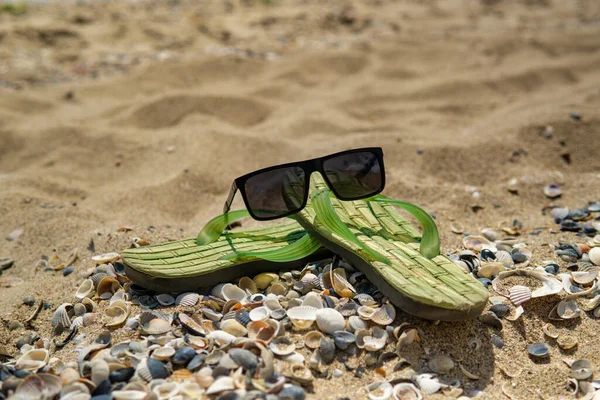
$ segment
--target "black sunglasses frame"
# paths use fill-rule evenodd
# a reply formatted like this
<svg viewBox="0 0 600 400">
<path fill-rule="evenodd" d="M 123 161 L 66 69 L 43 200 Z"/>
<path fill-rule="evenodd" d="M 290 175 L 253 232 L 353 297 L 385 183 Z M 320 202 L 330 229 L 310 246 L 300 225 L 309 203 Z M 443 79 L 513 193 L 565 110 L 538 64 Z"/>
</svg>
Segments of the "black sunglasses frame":
<svg viewBox="0 0 600 400">
<path fill-rule="evenodd" d="M 245 205 L 252 218 L 259 221 L 265 221 L 283 218 L 301 211 L 307 205 L 310 185 L 310 177 L 313 172 L 319 172 L 324 179 L 327 185 L 337 198 L 345 201 L 358 200 L 374 196 L 382 192 L 385 186 L 385 171 L 383 159 L 383 150 L 379 147 L 370 147 L 366 148 L 361 148 L 344 151 L 308 160 L 288 163 L 265 168 L 244 175 L 235 179 L 231 187 L 230 192 L 223 208 L 223 213 L 227 213 L 230 209 L 237 191 L 239 190 L 242 196 Z M 260 174 L 285 167 L 299 167 L 304 171 L 305 177 L 305 186 L 303 202 L 298 209 L 273 217 L 260 217 L 255 215 L 252 210 L 246 197 L 245 184 L 248 179 Z M 381 185 L 377 191 L 364 196 L 350 198 L 339 195 L 327 176 L 323 167 L 323 163 L 330 159 L 343 155 L 370 152 L 376 156 L 380 167 Z"/>
</svg>

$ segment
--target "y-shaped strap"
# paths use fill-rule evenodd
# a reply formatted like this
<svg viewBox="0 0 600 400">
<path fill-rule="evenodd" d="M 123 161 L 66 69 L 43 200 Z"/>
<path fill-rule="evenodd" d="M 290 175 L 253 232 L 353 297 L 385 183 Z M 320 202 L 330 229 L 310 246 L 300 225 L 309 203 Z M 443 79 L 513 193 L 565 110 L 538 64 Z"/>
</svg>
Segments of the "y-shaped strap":
<svg viewBox="0 0 600 400">
<path fill-rule="evenodd" d="M 360 247 L 370 256 L 374 259 L 385 263 L 389 265 L 390 261 L 383 255 L 365 244 L 356 237 L 339 217 L 335 211 L 331 203 L 330 198 L 333 194 L 327 189 L 321 189 L 311 195 L 312 203 L 319 221 L 329 230 Z M 434 221 L 428 213 L 419 207 L 410 203 L 390 199 L 382 195 L 378 195 L 364 200 L 364 201 L 393 204 L 403 208 L 414 216 L 419 222 L 423 228 L 423 232 L 420 247 L 420 251 L 423 256 L 429 259 L 433 258 L 439 254 L 440 244 L 438 231 Z"/>
<path fill-rule="evenodd" d="M 261 251 L 237 251 L 231 243 L 232 252 L 224 255 L 219 259 L 224 260 L 229 260 L 241 258 L 249 258 L 254 257 L 274 262 L 289 262 L 298 260 L 306 257 L 312 254 L 321 247 L 321 243 L 311 235 L 306 232 L 302 237 L 293 243 L 275 250 Z M 224 232 L 225 228 L 234 222 L 249 216 L 248 210 L 236 210 L 220 215 L 214 218 L 206 224 L 196 238 L 196 244 L 199 246 L 210 244 L 217 240 Z M 266 236 L 256 236 L 256 240 L 262 240 Z M 241 236 L 238 232 L 236 236 Z M 254 237 L 250 235 L 246 237 Z"/>
</svg>

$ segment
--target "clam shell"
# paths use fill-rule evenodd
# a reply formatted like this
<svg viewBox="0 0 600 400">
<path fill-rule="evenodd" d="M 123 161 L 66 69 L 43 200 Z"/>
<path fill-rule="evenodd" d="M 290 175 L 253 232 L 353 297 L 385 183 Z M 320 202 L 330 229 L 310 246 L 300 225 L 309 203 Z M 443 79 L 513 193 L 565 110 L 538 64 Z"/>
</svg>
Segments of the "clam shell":
<svg viewBox="0 0 600 400">
<path fill-rule="evenodd" d="M 598 274 L 598 269 L 596 268 L 591 270 L 585 271 L 575 271 L 571 272 L 572 278 L 575 282 L 582 285 L 586 285 L 592 283 L 597 278 Z"/>
<path fill-rule="evenodd" d="M 300 363 L 292 364 L 291 370 L 291 374 L 294 380 L 298 382 L 303 385 L 310 385 L 313 380 L 313 376 L 311 370 Z"/>
<path fill-rule="evenodd" d="M 108 365 L 106 361 L 102 359 L 98 359 L 91 362 L 91 373 L 90 380 L 97 386 L 103 381 L 108 379 L 110 371 Z"/>
<path fill-rule="evenodd" d="M 304 342 L 307 347 L 311 349 L 316 349 L 319 347 L 319 343 L 320 339 L 325 336 L 319 331 L 314 330 L 307 332 L 304 336 Z"/>
<path fill-rule="evenodd" d="M 215 342 L 222 346 L 228 345 L 232 343 L 236 338 L 235 336 L 231 335 L 231 334 L 221 330 L 217 330 L 206 334 L 207 338 L 213 339 Z"/>
<path fill-rule="evenodd" d="M 271 341 L 269 345 L 269 349 L 275 354 L 279 356 L 285 356 L 290 354 L 295 351 L 296 347 L 294 343 L 290 337 L 284 336 L 280 336 L 282 337 L 277 337 Z"/>
<path fill-rule="evenodd" d="M 81 303 L 76 303 L 78 304 L 74 304 L 73 308 L 73 312 L 75 316 L 81 316 L 85 314 L 87 310 L 85 305 Z"/>
<path fill-rule="evenodd" d="M 262 306 L 264 307 L 259 307 L 254 309 L 249 312 L 249 317 L 251 321 L 266 321 L 270 316 L 270 312 L 269 308 Z"/>
<path fill-rule="evenodd" d="M 430 395 L 435 393 L 439 391 L 442 387 L 442 386 L 436 376 L 432 374 L 422 374 L 417 376 L 415 380 L 420 389 L 422 393 L 426 395 Z"/>
<path fill-rule="evenodd" d="M 84 298 L 89 297 L 93 294 L 94 288 L 94 282 L 90 279 L 85 279 L 80 285 L 77 290 L 75 294 L 76 297 L 80 300 Z"/>
<path fill-rule="evenodd" d="M 206 332 L 205 328 L 199 324 L 192 318 L 185 314 L 180 313 L 178 318 L 181 324 L 184 328 L 189 334 L 197 336 L 203 336 Z"/>
<path fill-rule="evenodd" d="M 202 312 L 205 317 L 212 321 L 219 321 L 222 319 L 223 315 L 220 313 L 207 307 L 202 307 Z"/>
<path fill-rule="evenodd" d="M 555 309 L 551 310 L 550 316 L 551 320 L 555 313 L 560 319 L 571 319 L 579 317 L 581 312 L 576 301 L 572 300 L 567 301 L 563 300 L 556 305 Z"/>
<path fill-rule="evenodd" d="M 478 277 L 483 278 L 491 279 L 492 277 L 496 276 L 501 272 L 505 270 L 505 266 L 499 262 L 486 262 L 481 265 L 477 272 Z"/>
<path fill-rule="evenodd" d="M 545 335 L 549 337 L 554 339 L 558 338 L 559 334 L 559 333 L 558 329 L 551 324 L 550 323 L 546 323 L 542 328 L 543 331 Z"/>
<path fill-rule="evenodd" d="M 362 337 L 363 348 L 368 351 L 377 351 L 382 349 L 385 345 L 387 341 L 388 337 L 387 331 L 379 327 L 375 326 L 370 329 L 369 334 Z M 359 334 L 357 332 L 357 345 L 358 343 L 358 338 Z"/>
<path fill-rule="evenodd" d="M 191 307 L 196 305 L 198 302 L 200 298 L 199 294 L 192 292 L 186 292 L 186 293 L 179 294 L 175 300 L 175 304 L 181 306 Z"/>
<path fill-rule="evenodd" d="M 583 380 L 587 379 L 592 376 L 593 372 L 592 366 L 589 360 L 575 360 L 571 365 L 571 376 L 578 380 Z"/>
<path fill-rule="evenodd" d="M 267 307 L 268 309 L 272 311 L 277 309 L 281 309 L 282 307 L 278 299 L 274 297 L 267 297 L 263 302 L 263 306 Z"/>
<path fill-rule="evenodd" d="M 357 311 L 358 316 L 363 319 L 366 320 L 370 320 L 373 316 L 378 310 L 378 309 L 368 306 L 360 306 Z"/>
<path fill-rule="evenodd" d="M 495 250 L 497 249 L 495 243 L 491 242 L 484 237 L 475 235 L 470 235 L 463 238 L 463 246 L 467 249 L 475 251 L 480 251 L 484 249 Z"/>
<path fill-rule="evenodd" d="M 513 268 L 514 264 L 514 262 L 510 253 L 506 251 L 502 250 L 499 250 L 496 254 L 496 262 L 500 263 L 501 264 L 506 268 Z"/>
<path fill-rule="evenodd" d="M 306 306 L 313 307 L 319 309 L 323 308 L 323 302 L 321 298 L 321 296 L 316 293 L 312 292 L 309 292 L 305 297 L 303 301 L 302 302 L 302 306 Z"/>
<path fill-rule="evenodd" d="M 78 371 L 73 368 L 65 368 L 60 374 L 60 379 L 63 386 L 66 386 L 72 382 L 77 381 L 80 377 L 80 375 Z"/>
<path fill-rule="evenodd" d="M 159 335 L 171 331 L 171 324 L 167 321 L 161 318 L 153 318 L 146 321 L 141 324 L 141 327 L 145 333 L 152 335 Z"/>
<path fill-rule="evenodd" d="M 223 299 L 227 300 L 231 300 L 233 299 L 243 303 L 247 298 L 246 292 L 237 286 L 232 284 L 225 284 L 221 291 Z"/>
<path fill-rule="evenodd" d="M 93 299 L 88 298 L 84 298 L 83 300 L 82 298 L 81 304 L 83 304 L 88 312 L 95 312 L 97 308 L 97 303 L 92 300 Z"/>
<path fill-rule="evenodd" d="M 590 250 L 588 254 L 590 262 L 597 266 L 600 266 L 600 247 L 595 247 Z M 595 236 L 594 241 L 596 241 L 596 237 Z M 600 244 L 600 241 L 596 242 Z"/>
<path fill-rule="evenodd" d="M 336 293 L 342 297 L 346 298 L 350 298 L 354 297 L 356 293 L 356 289 L 347 281 L 345 271 L 343 268 L 338 268 L 333 271 L 331 275 L 332 285 Z"/>
<path fill-rule="evenodd" d="M 309 328 L 316 319 L 316 316 L 318 309 L 314 307 L 304 306 L 299 306 L 287 310 L 287 314 L 292 322 L 296 327 L 301 329 L 305 329 Z"/>
<path fill-rule="evenodd" d="M 191 399 L 195 399 L 200 398 L 204 390 L 198 383 L 194 382 L 187 381 L 181 383 L 179 389 L 180 393 L 181 393 L 186 397 Z"/>
<path fill-rule="evenodd" d="M 532 296 L 531 288 L 525 286 L 517 285 L 510 288 L 509 293 L 510 300 L 517 306 L 530 300 Z"/>
<path fill-rule="evenodd" d="M 538 342 L 530 345 L 527 349 L 529 354 L 534 357 L 537 358 L 544 358 L 549 356 L 549 348 L 547 345 L 543 343 Z"/>
<path fill-rule="evenodd" d="M 235 389 L 234 380 L 231 376 L 221 376 L 214 381 L 206 391 L 205 393 L 208 395 L 216 394 Z"/>
<path fill-rule="evenodd" d="M 165 306 L 169 306 L 174 304 L 176 299 L 172 296 L 168 294 L 160 294 L 155 296 L 156 300 L 160 305 Z"/>
<path fill-rule="evenodd" d="M 272 284 L 269 288 L 269 293 L 271 293 L 278 296 L 284 296 L 287 292 L 288 291 L 286 286 L 280 282 L 277 282 Z"/>
<path fill-rule="evenodd" d="M 166 382 L 155 386 L 152 391 L 158 398 L 162 400 L 171 399 L 175 397 L 180 391 L 180 387 L 179 383 L 175 382 Z"/>
<path fill-rule="evenodd" d="M 105 294 L 109 294 L 111 295 L 118 291 L 121 287 L 120 283 L 114 277 L 106 276 L 99 282 L 96 290 L 98 295 L 102 296 Z"/>
<path fill-rule="evenodd" d="M 253 294 L 258 292 L 258 289 L 256 283 L 251 278 L 247 277 L 241 277 L 238 283 L 238 286 L 243 290 L 249 292 Z"/>
<path fill-rule="evenodd" d="M 278 275 L 273 273 L 262 273 L 257 275 L 253 278 L 253 279 L 256 285 L 259 290 L 265 290 L 271 283 L 272 282 L 278 279 Z"/>
<path fill-rule="evenodd" d="M 245 337 L 248 333 L 247 329 L 244 326 L 234 319 L 230 319 L 221 322 L 220 328 L 224 331 L 236 337 Z"/>
<path fill-rule="evenodd" d="M 370 400 L 385 400 L 389 399 L 392 395 L 393 391 L 393 387 L 389 382 L 383 381 L 377 381 L 367 385 L 366 388 L 367 393 Z"/>
<path fill-rule="evenodd" d="M 223 312 L 223 319 L 227 313 L 232 312 L 235 314 L 236 311 L 242 308 L 242 304 L 237 300 L 233 299 L 228 301 L 223 305 L 222 314 Z"/>
<path fill-rule="evenodd" d="M 360 306 L 356 303 L 354 302 L 350 302 L 346 304 L 345 304 L 339 308 L 340 313 L 345 317 L 349 317 L 355 315 L 356 315 L 358 307 Z"/>
<path fill-rule="evenodd" d="M 396 316 L 396 311 L 394 306 L 390 304 L 385 304 L 371 316 L 371 321 L 379 325 L 390 325 L 394 320 Z"/>
<path fill-rule="evenodd" d="M 413 384 L 409 383 L 398 383 L 393 388 L 393 395 L 395 400 L 411 399 L 416 400 L 422 400 L 422 396 L 420 392 Z"/>
<path fill-rule="evenodd" d="M 118 391 L 113 391 L 111 394 L 114 400 L 141 400 L 145 399 L 148 395 L 145 391 L 135 390 L 120 390 Z"/>
<path fill-rule="evenodd" d="M 332 334 L 336 331 L 343 330 L 345 327 L 345 320 L 341 313 L 334 309 L 328 308 L 318 309 L 315 316 L 318 328 L 323 332 L 328 334 Z"/>
<path fill-rule="evenodd" d="M 157 359 L 161 361 L 166 361 L 171 359 L 171 358 L 175 353 L 175 349 L 172 347 L 165 346 L 157 349 L 153 351 L 151 357 Z"/>
<path fill-rule="evenodd" d="M 334 342 L 337 347 L 342 350 L 346 350 L 350 345 L 356 341 L 356 337 L 353 333 L 346 331 L 337 331 L 333 333 Z"/>
<path fill-rule="evenodd" d="M 124 324 L 129 316 L 130 310 L 129 304 L 125 304 L 125 308 L 121 307 L 117 302 L 116 305 L 106 308 L 105 315 L 110 318 L 110 321 L 105 324 L 109 327 L 116 327 Z"/>
<path fill-rule="evenodd" d="M 44 349 L 31 349 L 21 356 L 17 361 L 15 367 L 17 369 L 24 369 L 31 372 L 34 372 L 44 367 L 47 363 L 49 359 L 49 354 L 48 350 Z"/>
<path fill-rule="evenodd" d="M 569 350 L 577 346 L 578 342 L 577 338 L 575 336 L 566 334 L 568 335 L 562 335 L 558 337 L 557 342 L 558 346 L 562 349 L 565 350 Z"/>
<path fill-rule="evenodd" d="M 358 316 L 350 316 L 348 320 L 347 327 L 348 331 L 355 332 L 362 329 L 367 329 L 368 325 L 365 321 L 365 320 Z"/>
<path fill-rule="evenodd" d="M 51 322 L 51 326 L 55 328 L 61 326 L 64 328 L 69 328 L 71 325 L 70 315 L 72 317 L 73 307 L 70 303 L 64 303 L 58 307 L 55 311 Z"/>
<path fill-rule="evenodd" d="M 107 264 L 115 261 L 119 258 L 119 254 L 114 252 L 110 253 L 108 253 L 94 256 L 90 259 L 98 264 Z"/>
<path fill-rule="evenodd" d="M 319 349 L 315 353 L 321 360 L 325 364 L 330 364 L 334 359 L 336 351 L 336 347 L 334 341 L 326 336 L 320 339 Z"/>
</svg>

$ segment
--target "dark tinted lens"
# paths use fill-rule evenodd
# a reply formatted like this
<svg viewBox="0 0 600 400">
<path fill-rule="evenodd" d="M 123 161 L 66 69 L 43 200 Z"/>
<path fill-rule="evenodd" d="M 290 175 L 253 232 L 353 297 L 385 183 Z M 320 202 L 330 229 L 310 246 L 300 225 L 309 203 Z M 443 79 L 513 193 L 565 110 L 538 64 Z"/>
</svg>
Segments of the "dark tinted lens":
<svg viewBox="0 0 600 400">
<path fill-rule="evenodd" d="M 340 155 L 326 160 L 322 163 L 327 177 L 335 190 L 337 195 L 344 199 L 357 199 L 367 197 L 379 191 L 382 187 L 383 182 L 381 168 L 377 155 L 371 152 L 359 152 Z"/>
<path fill-rule="evenodd" d="M 304 199 L 305 183 L 305 174 L 302 168 L 296 167 L 284 167 L 256 175 L 247 180 L 245 184 L 245 191 L 246 197 L 250 210 L 256 217 L 264 219 L 275 218 L 293 211 L 298 211 L 301 207 Z"/>
</svg>

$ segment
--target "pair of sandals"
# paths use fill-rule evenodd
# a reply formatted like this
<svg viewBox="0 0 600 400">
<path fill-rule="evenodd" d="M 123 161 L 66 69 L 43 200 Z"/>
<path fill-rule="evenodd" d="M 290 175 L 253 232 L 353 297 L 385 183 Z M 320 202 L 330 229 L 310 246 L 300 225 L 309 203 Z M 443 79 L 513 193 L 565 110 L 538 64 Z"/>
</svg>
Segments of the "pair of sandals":
<svg viewBox="0 0 600 400">
<path fill-rule="evenodd" d="M 424 319 L 449 321 L 473 319 L 482 313 L 488 298 L 488 290 L 471 275 L 446 256 L 439 254 L 439 238 L 437 228 L 428 213 L 416 206 L 378 195 L 366 200 L 340 201 L 335 198 L 323 180 L 313 176 L 311 180 L 311 195 L 306 207 L 292 217 L 295 221 L 265 228 L 224 231 L 230 222 L 249 216 L 246 210 L 233 211 L 215 218 L 208 223 L 196 238 L 150 246 L 128 249 L 121 253 L 128 277 L 141 286 L 159 292 L 177 292 L 193 291 L 245 276 L 285 269 L 301 268 L 307 261 L 326 258 L 328 252 L 336 253 L 362 272 L 393 304 L 408 313 Z M 422 225 L 422 236 L 394 207 L 399 206 L 412 214 Z"/>
</svg>

